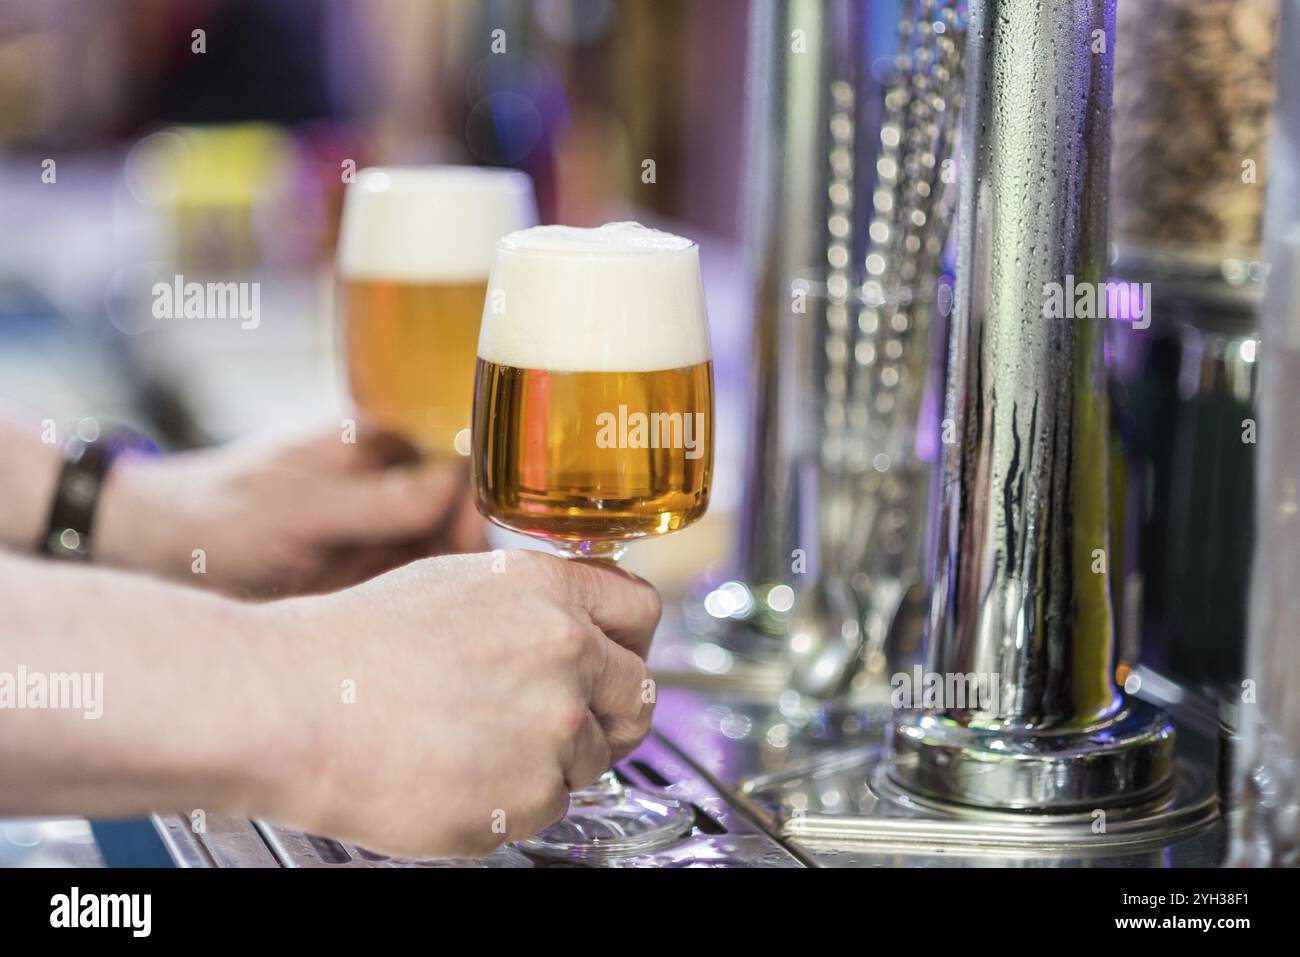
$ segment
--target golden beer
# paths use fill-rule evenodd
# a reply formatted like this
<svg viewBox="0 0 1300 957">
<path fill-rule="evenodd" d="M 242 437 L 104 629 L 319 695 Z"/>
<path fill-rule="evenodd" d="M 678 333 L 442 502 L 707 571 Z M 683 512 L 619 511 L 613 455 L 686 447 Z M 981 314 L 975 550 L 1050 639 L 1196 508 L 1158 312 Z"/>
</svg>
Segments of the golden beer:
<svg viewBox="0 0 1300 957">
<path fill-rule="evenodd" d="M 352 396 L 360 417 L 370 426 L 404 435 L 425 452 L 437 456 L 469 455 L 475 355 L 488 275 L 497 238 L 536 221 L 529 177 L 517 171 L 466 167 L 391 167 L 363 169 L 345 196 L 338 262 L 342 345 Z"/>
<path fill-rule="evenodd" d="M 516 368 L 480 359 L 476 376 L 474 434 L 483 438 L 474 466 L 479 509 L 499 524 L 526 534 L 554 541 L 626 540 L 674 532 L 694 522 L 707 508 L 712 467 L 712 362 L 680 368 L 633 372 L 561 372 Z"/>
<path fill-rule="evenodd" d="M 479 511 L 499 525 L 550 542 L 563 554 L 607 557 L 620 552 L 619 542 L 678 531 L 698 519 L 707 508 L 712 466 L 712 367 L 697 248 L 691 241 L 634 224 L 622 223 L 591 229 L 544 225 L 512 234 L 498 242 L 483 313 L 474 398 L 474 470 Z"/>
<path fill-rule="evenodd" d="M 480 281 L 431 284 L 405 283 L 381 280 L 346 280 L 340 285 L 345 322 L 347 371 L 355 404 L 369 424 L 410 437 L 421 447 L 436 454 L 468 454 L 475 357 L 487 277 Z"/>
</svg>

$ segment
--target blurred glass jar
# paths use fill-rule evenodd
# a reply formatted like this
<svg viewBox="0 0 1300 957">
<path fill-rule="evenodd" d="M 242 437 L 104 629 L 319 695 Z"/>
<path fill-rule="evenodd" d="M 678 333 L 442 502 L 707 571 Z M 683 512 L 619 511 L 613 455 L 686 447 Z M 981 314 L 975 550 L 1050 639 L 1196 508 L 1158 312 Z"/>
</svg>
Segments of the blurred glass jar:
<svg viewBox="0 0 1300 957">
<path fill-rule="evenodd" d="M 1131 250 L 1116 263 L 1115 271 L 1127 280 L 1150 282 L 1149 327 L 1116 322 L 1107 345 L 1116 451 L 1112 488 L 1113 594 L 1120 637 L 1120 681 L 1139 661 L 1186 685 L 1214 693 L 1239 681 L 1243 666 L 1248 585 L 1253 534 L 1258 339 L 1257 314 L 1263 268 L 1257 263 L 1164 257 Z"/>
</svg>

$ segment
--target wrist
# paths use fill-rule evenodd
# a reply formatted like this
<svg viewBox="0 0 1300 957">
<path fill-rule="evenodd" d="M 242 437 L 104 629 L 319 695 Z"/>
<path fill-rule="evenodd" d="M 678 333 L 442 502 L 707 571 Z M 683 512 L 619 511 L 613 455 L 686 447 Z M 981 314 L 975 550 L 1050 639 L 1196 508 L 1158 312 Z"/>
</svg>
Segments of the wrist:
<svg viewBox="0 0 1300 957">
<path fill-rule="evenodd" d="M 105 480 L 91 533 L 92 558 L 98 564 L 174 577 L 177 569 L 184 567 L 185 555 L 171 555 L 164 539 L 164 530 L 174 524 L 177 517 L 172 507 L 167 504 L 162 474 L 167 467 L 165 460 L 141 455 L 123 455 L 111 465 Z"/>
<path fill-rule="evenodd" d="M 326 771 L 331 751 L 327 745 L 326 708 L 339 706 L 341 688 L 327 679 L 314 665 L 321 660 L 321 646 L 330 640 L 313 615 L 313 605 L 328 598 L 282 600 L 263 604 L 235 603 L 241 620 L 240 631 L 252 646 L 241 650 L 249 661 L 255 662 L 256 679 L 242 708 L 251 718 L 233 752 L 226 757 L 242 786 L 244 797 L 242 813 L 310 830 L 323 824 Z"/>
<path fill-rule="evenodd" d="M 283 638 L 259 606 L 195 591 L 171 592 L 188 606 L 193 621 L 205 623 L 190 633 L 210 649 L 187 648 L 182 658 L 193 667 L 193 680 L 181 682 L 187 699 L 176 701 L 172 708 L 183 734 L 168 736 L 173 746 L 161 751 L 160 777 L 174 776 L 179 790 L 189 795 L 192 806 L 231 816 L 250 817 L 277 817 L 291 802 L 301 721 L 285 691 L 293 674 L 281 650 Z M 171 613 L 182 612 L 179 604 Z"/>
</svg>

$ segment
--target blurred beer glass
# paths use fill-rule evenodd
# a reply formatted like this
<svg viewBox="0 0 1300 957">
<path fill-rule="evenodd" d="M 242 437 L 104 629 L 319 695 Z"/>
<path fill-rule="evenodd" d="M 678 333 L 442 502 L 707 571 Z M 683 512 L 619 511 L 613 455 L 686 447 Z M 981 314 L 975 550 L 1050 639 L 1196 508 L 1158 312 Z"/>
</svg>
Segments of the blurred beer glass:
<svg viewBox="0 0 1300 957">
<path fill-rule="evenodd" d="M 474 400 L 474 473 L 479 511 L 498 525 L 547 541 L 563 557 L 615 562 L 630 540 L 678 531 L 698 519 L 707 508 L 713 459 L 713 395 L 711 353 L 697 247 L 692 241 L 631 223 L 615 223 L 591 230 L 549 225 L 511 234 L 498 241 L 482 317 Z M 624 788 L 610 772 L 594 786 L 573 794 L 567 819 L 520 846 L 533 853 L 567 857 L 610 856 L 637 853 L 678 838 L 694 823 L 692 808 L 666 795 Z"/>
<path fill-rule="evenodd" d="M 475 350 L 494 243 L 503 235 L 536 223 L 537 213 L 529 176 L 513 170 L 450 166 L 369 168 L 361 170 L 345 195 L 338 259 L 345 356 L 352 395 L 360 415 L 369 425 L 405 436 L 427 455 L 438 457 L 467 456 L 470 452 L 470 426 Z"/>
</svg>

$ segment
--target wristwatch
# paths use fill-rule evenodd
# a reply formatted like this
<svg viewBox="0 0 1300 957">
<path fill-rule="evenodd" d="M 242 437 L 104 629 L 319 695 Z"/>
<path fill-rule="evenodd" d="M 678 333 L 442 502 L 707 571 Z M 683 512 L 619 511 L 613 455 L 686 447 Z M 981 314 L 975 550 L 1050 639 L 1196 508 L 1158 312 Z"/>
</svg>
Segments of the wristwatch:
<svg viewBox="0 0 1300 957">
<path fill-rule="evenodd" d="M 102 433 L 90 440 L 74 434 L 64 445 L 62 467 L 56 487 L 46 532 L 41 545 L 41 552 L 53 557 L 70 560 L 89 560 L 91 552 L 91 531 L 99 498 L 110 468 L 117 457 L 126 452 L 155 454 L 159 448 L 147 437 L 131 430 L 118 428 Z"/>
</svg>

